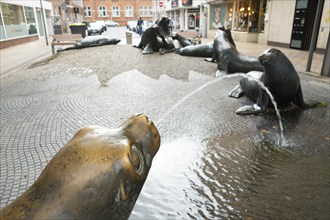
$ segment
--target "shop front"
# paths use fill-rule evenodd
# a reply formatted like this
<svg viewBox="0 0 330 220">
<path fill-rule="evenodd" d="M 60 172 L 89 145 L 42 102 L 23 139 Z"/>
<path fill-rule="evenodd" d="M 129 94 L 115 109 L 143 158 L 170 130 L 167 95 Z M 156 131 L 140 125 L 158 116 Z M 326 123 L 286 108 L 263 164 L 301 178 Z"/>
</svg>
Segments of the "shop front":
<svg viewBox="0 0 330 220">
<path fill-rule="evenodd" d="M 200 27 L 200 6 L 203 1 L 199 0 L 171 0 L 169 3 L 165 4 L 166 11 L 166 15 L 173 20 L 176 29 L 178 29 L 181 31 L 187 31 L 191 29 L 195 29 Z"/>
<path fill-rule="evenodd" d="M 7 1 L 3 0 L 0 4 L 0 47 L 1 49 L 23 43 L 33 41 L 45 36 L 45 34 L 41 10 L 40 5 L 35 5 L 28 1 L 25 2 L 28 3 L 24 5 L 12 4 L 13 3 L 17 3 L 19 2 Z M 51 4 L 47 3 L 46 2 L 45 6 L 51 9 Z M 45 16 L 50 14 L 48 9 L 44 11 L 46 11 Z"/>
<path fill-rule="evenodd" d="M 219 27 L 224 27 L 231 30 L 234 40 L 244 41 L 249 42 L 258 42 L 259 35 L 264 33 L 265 25 L 265 17 L 266 13 L 267 1 L 265 0 L 236 0 L 234 1 L 209 1 L 209 18 L 208 27 L 209 31 L 208 36 L 214 36 Z"/>
</svg>

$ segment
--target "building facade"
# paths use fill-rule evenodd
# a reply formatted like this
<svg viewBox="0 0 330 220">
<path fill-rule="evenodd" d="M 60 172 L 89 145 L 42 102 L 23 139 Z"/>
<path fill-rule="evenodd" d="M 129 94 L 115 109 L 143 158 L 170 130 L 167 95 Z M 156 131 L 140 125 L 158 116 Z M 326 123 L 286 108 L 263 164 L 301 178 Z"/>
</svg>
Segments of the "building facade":
<svg viewBox="0 0 330 220">
<path fill-rule="evenodd" d="M 39 2 L 41 1 L 7 0 L 1 0 L 0 7 L 0 47 L 1 49 L 9 47 L 28 42 L 34 41 L 49 35 L 53 34 L 51 27 L 52 5 L 50 2 L 45 1 Z"/>
<path fill-rule="evenodd" d="M 209 37 L 214 36 L 219 27 L 223 26 L 231 29 L 233 38 L 238 41 L 252 42 L 270 45 L 304 50 L 308 50 L 310 45 L 318 3 L 321 2 L 322 14 L 321 20 L 317 26 L 317 50 L 325 50 L 329 34 L 329 24 L 330 20 L 329 1 L 325 0 L 236 0 L 208 0 L 208 16 L 207 33 Z"/>
<path fill-rule="evenodd" d="M 83 0 L 47 0 L 52 3 L 53 9 L 53 15 L 52 19 L 53 27 L 55 34 L 68 33 L 70 33 L 69 25 L 73 23 L 81 23 L 84 19 L 84 13 L 85 15 L 83 4 Z"/>
<path fill-rule="evenodd" d="M 205 0 L 177 0 L 165 1 L 159 0 L 155 2 L 157 2 L 158 8 L 160 8 L 159 12 L 160 16 L 164 15 L 172 19 L 174 23 L 175 29 L 179 29 L 181 31 L 187 31 L 193 29 L 202 33 L 202 29 L 204 26 L 206 31 L 206 23 L 205 10 L 207 5 Z M 204 33 L 203 37 L 206 37 L 206 32 Z M 165 11 L 165 13 L 161 12 Z"/>
<path fill-rule="evenodd" d="M 140 16 L 144 20 L 149 21 L 153 21 L 153 13 L 155 10 L 153 0 L 124 0 L 126 1 L 120 0 L 83 0 L 84 4 L 85 14 L 85 21 L 108 20 L 112 20 L 118 22 L 122 26 L 126 25 L 127 21 L 134 20 L 138 20 Z"/>
</svg>

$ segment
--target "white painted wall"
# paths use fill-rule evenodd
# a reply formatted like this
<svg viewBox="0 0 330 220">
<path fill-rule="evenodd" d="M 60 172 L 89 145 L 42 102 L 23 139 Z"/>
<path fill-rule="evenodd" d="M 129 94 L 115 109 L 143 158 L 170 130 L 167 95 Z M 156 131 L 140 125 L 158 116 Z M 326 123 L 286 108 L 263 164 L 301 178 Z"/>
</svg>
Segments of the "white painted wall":
<svg viewBox="0 0 330 220">
<path fill-rule="evenodd" d="M 320 24 L 320 28 L 317 43 L 317 48 L 320 48 L 325 49 L 326 47 L 327 42 L 329 34 L 330 24 L 330 2 L 329 0 L 325 0 L 322 16 Z"/>
<path fill-rule="evenodd" d="M 280 43 L 290 44 L 292 25 L 293 27 L 293 21 L 296 1 L 292 0 L 273 0 L 272 2 L 269 20 L 269 26 L 268 41 L 270 41 Z"/>
</svg>

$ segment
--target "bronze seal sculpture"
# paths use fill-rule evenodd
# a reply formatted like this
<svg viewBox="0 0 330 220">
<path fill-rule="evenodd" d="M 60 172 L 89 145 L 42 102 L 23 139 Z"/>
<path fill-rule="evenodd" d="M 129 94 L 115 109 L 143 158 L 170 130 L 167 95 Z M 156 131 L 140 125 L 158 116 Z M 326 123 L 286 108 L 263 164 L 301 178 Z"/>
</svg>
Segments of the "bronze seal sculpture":
<svg viewBox="0 0 330 220">
<path fill-rule="evenodd" d="M 215 61 L 213 45 L 214 45 L 214 42 L 211 42 L 207 44 L 194 45 L 190 44 L 191 45 L 186 45 L 176 51 L 179 54 L 185 56 L 191 56 L 198 57 L 213 58 L 211 59 L 206 59 L 207 61 L 211 61 L 211 62 Z M 225 27 L 220 27 L 219 30 L 224 31 L 226 34 L 225 38 L 226 37 L 229 44 L 231 44 L 232 47 L 236 48 L 236 44 L 235 44 L 231 34 L 231 31 L 228 29 L 223 28 Z"/>
<path fill-rule="evenodd" d="M 151 54 L 156 51 L 158 51 L 162 48 L 166 50 L 170 50 L 173 51 L 174 49 L 173 39 L 171 38 L 169 28 L 169 21 L 170 21 L 167 17 L 163 17 L 158 23 L 159 24 L 155 24 L 147 29 L 143 34 L 141 38 L 141 40 L 138 46 L 133 46 L 135 47 L 143 49 L 143 54 Z"/>
<path fill-rule="evenodd" d="M 117 38 L 112 38 L 105 36 L 90 36 L 88 37 L 87 37 L 82 40 L 74 45 L 75 46 L 64 48 L 65 49 L 61 48 L 57 49 L 57 53 L 58 52 L 69 50 L 86 48 L 90 47 L 101 46 L 105 45 L 118 44 L 121 40 Z"/>
<path fill-rule="evenodd" d="M 221 29 L 217 31 L 217 33 L 213 45 L 214 55 L 214 59 L 217 63 L 217 71 L 216 76 L 220 76 L 229 73 L 246 73 L 252 71 L 263 71 L 263 67 L 260 63 L 258 59 L 254 57 L 241 54 L 237 51 L 236 47 L 232 43 L 229 37 L 227 32 Z"/>
<path fill-rule="evenodd" d="M 279 50 L 274 48 L 270 48 L 263 53 L 259 58 L 260 62 L 264 66 L 264 71 L 261 75 L 256 72 L 251 74 L 254 78 L 260 79 L 263 84 L 267 87 L 273 96 L 279 108 L 283 108 L 293 104 L 303 108 L 308 108 L 317 106 L 320 103 L 307 104 L 304 102 L 300 79 L 293 65 L 287 57 Z M 259 85 L 253 78 L 242 78 L 240 81 L 240 85 L 234 88 L 229 95 L 238 99 L 241 95 L 245 94 L 257 104 L 250 106 L 244 106 L 235 111 L 237 114 L 244 115 L 260 113 L 264 112 L 268 107 L 272 107 L 271 99 L 267 93 Z"/>
<path fill-rule="evenodd" d="M 0 211 L 1 219 L 124 219 L 128 219 L 149 172 L 154 157 L 160 147 L 160 136 L 156 127 L 148 117 L 140 114 L 132 116 L 117 129 L 111 129 L 93 126 L 80 129 L 68 143 L 53 157 L 39 177 L 28 190 Z"/>
</svg>

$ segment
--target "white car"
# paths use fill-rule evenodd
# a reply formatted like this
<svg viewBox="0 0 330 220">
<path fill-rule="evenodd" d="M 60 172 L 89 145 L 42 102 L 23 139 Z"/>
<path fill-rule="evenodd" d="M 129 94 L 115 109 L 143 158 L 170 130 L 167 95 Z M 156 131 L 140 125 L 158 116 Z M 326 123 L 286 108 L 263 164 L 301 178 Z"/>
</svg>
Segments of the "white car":
<svg viewBox="0 0 330 220">
<path fill-rule="evenodd" d="M 96 22 L 90 22 L 87 29 L 88 33 L 88 35 L 96 34 L 100 34 L 100 36 L 103 32 L 103 28 L 101 24 Z"/>
<path fill-rule="evenodd" d="M 109 27 L 118 27 L 119 25 L 119 23 L 111 20 L 107 20 L 109 21 L 105 21 L 106 25 Z"/>
<path fill-rule="evenodd" d="M 145 32 L 145 30 L 152 26 L 154 23 L 153 23 L 149 21 L 144 21 L 144 23 L 142 27 L 142 31 Z"/>
<path fill-rule="evenodd" d="M 135 20 L 131 21 L 127 21 L 127 29 L 129 29 L 131 31 L 135 32 L 136 31 L 137 21 Z"/>
<path fill-rule="evenodd" d="M 105 22 L 106 21 L 100 20 L 98 21 L 94 21 L 97 23 L 101 25 L 103 30 L 103 31 L 107 31 L 107 26 Z"/>
</svg>

